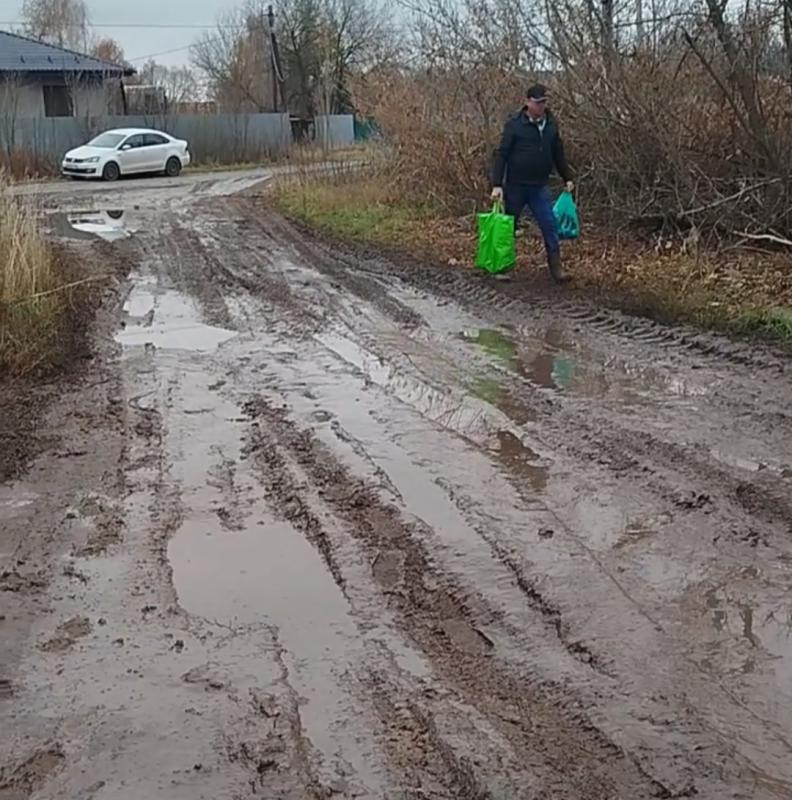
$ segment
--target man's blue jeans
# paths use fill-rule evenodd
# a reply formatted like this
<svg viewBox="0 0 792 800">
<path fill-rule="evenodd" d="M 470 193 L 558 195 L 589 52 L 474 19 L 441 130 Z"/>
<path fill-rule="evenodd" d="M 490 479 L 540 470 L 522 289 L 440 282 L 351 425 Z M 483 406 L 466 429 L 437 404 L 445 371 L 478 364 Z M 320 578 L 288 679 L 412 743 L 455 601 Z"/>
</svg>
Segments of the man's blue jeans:
<svg viewBox="0 0 792 800">
<path fill-rule="evenodd" d="M 553 211 L 549 188 L 545 185 L 507 185 L 504 190 L 505 212 L 515 219 L 515 232 L 521 215 L 525 208 L 529 209 L 542 234 L 548 257 L 559 252 L 559 240 L 556 220 Z"/>
</svg>

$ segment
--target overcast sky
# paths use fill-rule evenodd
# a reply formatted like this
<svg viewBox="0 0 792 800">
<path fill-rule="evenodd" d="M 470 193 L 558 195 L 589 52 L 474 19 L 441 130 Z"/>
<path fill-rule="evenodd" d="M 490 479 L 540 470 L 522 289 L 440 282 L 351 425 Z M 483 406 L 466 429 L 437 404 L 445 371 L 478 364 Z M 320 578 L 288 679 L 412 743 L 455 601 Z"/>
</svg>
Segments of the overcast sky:
<svg viewBox="0 0 792 800">
<path fill-rule="evenodd" d="M 134 0 L 125 4 L 103 0 L 87 0 L 90 14 L 96 36 L 110 36 L 120 42 L 128 59 L 138 64 L 142 58 L 156 55 L 156 60 L 162 64 L 175 65 L 187 63 L 189 59 L 188 46 L 201 34 L 201 30 L 184 28 L 111 27 L 115 25 L 212 25 L 219 13 L 229 10 L 236 4 L 233 0 Z M 19 20 L 22 0 L 0 0 L 0 28 L 7 29 L 10 22 Z"/>
</svg>

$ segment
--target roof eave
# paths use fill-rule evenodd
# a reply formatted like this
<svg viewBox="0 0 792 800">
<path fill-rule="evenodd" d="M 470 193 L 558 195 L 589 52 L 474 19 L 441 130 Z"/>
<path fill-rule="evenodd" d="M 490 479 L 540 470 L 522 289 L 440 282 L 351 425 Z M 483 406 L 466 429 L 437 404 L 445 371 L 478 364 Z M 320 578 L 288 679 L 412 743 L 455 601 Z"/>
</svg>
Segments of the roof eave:
<svg viewBox="0 0 792 800">
<path fill-rule="evenodd" d="M 99 69 L 40 69 L 25 67 L 18 69 L 0 68 L 0 75 L 15 75 L 29 74 L 38 76 L 52 74 L 61 74 L 78 75 L 96 77 L 111 77 L 115 78 L 132 77 L 138 73 L 134 68 L 110 68 L 101 70 Z"/>
</svg>

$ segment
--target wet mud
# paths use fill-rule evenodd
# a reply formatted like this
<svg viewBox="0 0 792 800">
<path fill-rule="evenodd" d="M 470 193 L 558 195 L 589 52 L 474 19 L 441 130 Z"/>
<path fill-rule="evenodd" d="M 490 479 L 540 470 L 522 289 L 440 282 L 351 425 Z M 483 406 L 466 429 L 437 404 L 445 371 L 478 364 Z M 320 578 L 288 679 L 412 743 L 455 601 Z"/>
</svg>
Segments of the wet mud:
<svg viewBox="0 0 792 800">
<path fill-rule="evenodd" d="M 792 434 L 789 369 L 779 355 L 695 332 L 666 328 L 514 284 L 501 287 L 469 272 L 438 269 L 324 243 L 240 195 L 215 203 L 203 195 L 235 192 L 232 181 L 178 194 L 164 186 L 139 203 L 131 189 L 124 203 L 85 202 L 48 209 L 53 236 L 96 238 L 135 266 L 114 320 L 96 332 L 107 348 L 84 385 L 71 387 L 42 423 L 59 441 L 20 480 L 0 487 L 0 628 L 9 643 L 0 665 L 0 712 L 10 736 L 0 752 L 0 798 L 304 798 L 636 800 L 640 798 L 792 798 L 792 648 L 790 644 Z"/>
</svg>

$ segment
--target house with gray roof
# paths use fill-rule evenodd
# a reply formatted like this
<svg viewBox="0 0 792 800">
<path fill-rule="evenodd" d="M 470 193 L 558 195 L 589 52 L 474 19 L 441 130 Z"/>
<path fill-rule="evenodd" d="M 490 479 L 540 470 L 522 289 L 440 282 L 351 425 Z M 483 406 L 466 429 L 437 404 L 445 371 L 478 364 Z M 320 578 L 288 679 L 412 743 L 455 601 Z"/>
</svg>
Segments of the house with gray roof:
<svg viewBox="0 0 792 800">
<path fill-rule="evenodd" d="M 11 32 L 0 31 L 0 116 L 12 116 L 16 119 L 52 117 L 97 117 L 112 113 L 124 113 L 123 77 L 134 75 L 135 71 L 130 65 L 110 63 L 81 53 L 34 40 Z"/>
</svg>

